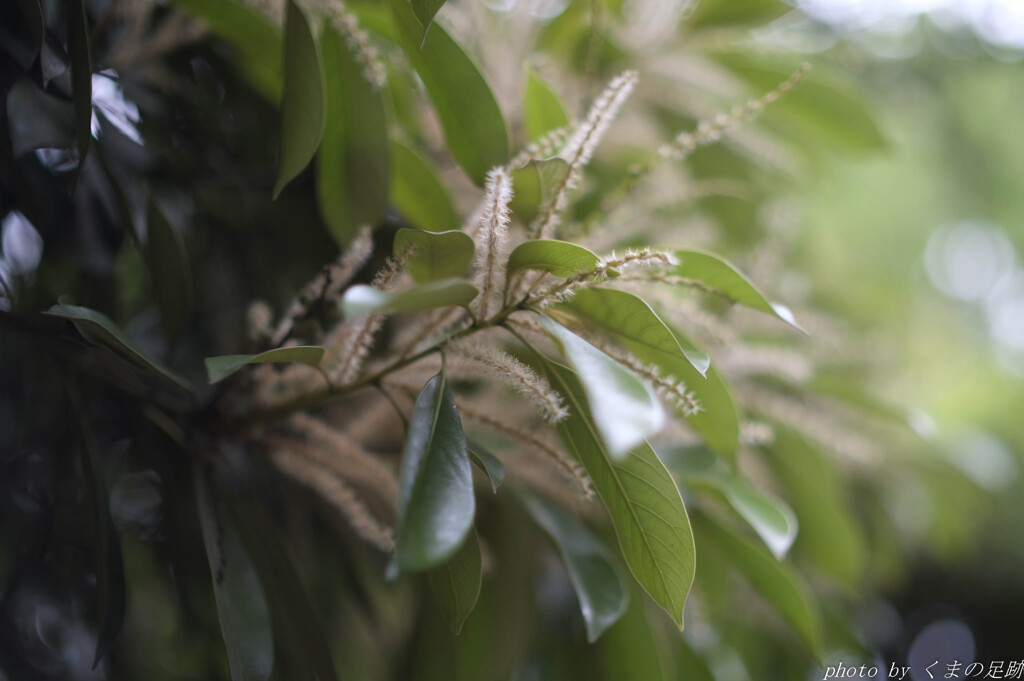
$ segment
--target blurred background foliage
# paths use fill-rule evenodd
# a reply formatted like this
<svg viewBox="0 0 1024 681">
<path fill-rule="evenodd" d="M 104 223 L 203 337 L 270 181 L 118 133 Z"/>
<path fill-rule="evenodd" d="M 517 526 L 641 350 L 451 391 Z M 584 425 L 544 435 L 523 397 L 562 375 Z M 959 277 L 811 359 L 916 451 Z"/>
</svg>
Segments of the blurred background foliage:
<svg viewBox="0 0 1024 681">
<path fill-rule="evenodd" d="M 888 3 L 812 0 L 794 6 L 775 0 L 450 2 L 436 18 L 478 65 L 510 129 L 509 146 L 454 139 L 423 91 L 430 86 L 385 2 L 349 2 L 346 15 L 369 32 L 354 54 L 376 51 L 387 85 L 375 91 L 357 59 L 342 76 L 356 94 L 328 100 L 324 147 L 307 170 L 301 134 L 320 123 L 278 104 L 296 78 L 282 78 L 282 3 L 18 0 L 0 7 L 2 259 L 0 441 L 0 679 L 229 679 L 200 522 L 190 433 L 215 433 L 222 391 L 206 385 L 203 357 L 251 351 L 246 314 L 253 299 L 279 310 L 367 223 L 374 224 L 377 253 L 387 254 L 397 228 L 456 229 L 478 199 L 482 173 L 548 129 L 580 118 L 608 80 L 627 67 L 640 71 L 640 84 L 587 172 L 562 234 L 605 251 L 639 243 L 713 250 L 730 258 L 760 288 L 792 308 L 808 335 L 700 293 L 665 293 L 659 309 L 710 354 L 729 386 L 747 430 L 735 466 L 719 470 L 706 445 L 740 437 L 720 425 L 674 429 L 656 441 L 659 454 L 678 479 L 694 524 L 699 565 L 682 635 L 636 585 L 625 616 L 590 646 L 570 581 L 555 554 L 510 492 L 482 498 L 476 521 L 487 563 L 480 600 L 459 637 L 452 636 L 423 579 L 383 580 L 384 558 L 337 523 L 304 489 L 275 475 L 265 461 L 226 445 L 227 488 L 258 490 L 261 502 L 237 523 L 262 579 L 274 620 L 274 675 L 278 678 L 327 678 L 311 651 L 329 649 L 340 679 L 821 679 L 823 664 L 1022 658 L 1024 548 L 1019 415 L 1024 358 L 1022 145 L 1021 17 L 1012 2 Z M 660 165 L 611 211 L 601 207 L 632 168 L 677 134 L 778 86 L 805 60 L 815 65 L 805 81 L 760 116 L 678 163 Z M 129 363 L 82 327 L 43 313 L 62 297 L 110 316 L 141 351 L 171 367 L 191 389 L 155 377 L 147 359 Z M 615 540 L 599 514 L 590 527 L 611 547 Z M 537 210 L 537 198 L 513 207 L 520 222 Z M 289 117 L 298 115 L 299 142 L 288 145 Z M 211 537 L 230 558 L 234 538 Z"/>
</svg>

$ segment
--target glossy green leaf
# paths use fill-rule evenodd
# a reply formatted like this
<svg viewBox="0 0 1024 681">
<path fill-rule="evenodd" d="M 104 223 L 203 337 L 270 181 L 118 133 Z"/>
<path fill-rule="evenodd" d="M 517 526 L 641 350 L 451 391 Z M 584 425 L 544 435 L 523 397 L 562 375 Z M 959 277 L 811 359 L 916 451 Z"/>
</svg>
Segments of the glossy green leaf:
<svg viewBox="0 0 1024 681">
<path fill-rule="evenodd" d="M 172 0 L 173 4 L 203 23 L 215 34 L 229 43 L 236 53 L 235 63 L 249 82 L 272 103 L 277 104 L 281 98 L 283 75 L 282 55 L 283 51 L 283 38 L 280 30 L 266 17 L 255 9 L 237 0 Z"/>
<path fill-rule="evenodd" d="M 323 65 L 318 45 L 308 18 L 294 0 L 287 0 L 284 36 L 284 84 L 281 116 L 279 169 L 273 193 L 275 199 L 285 186 L 307 166 L 316 152 L 324 133 L 326 117 L 325 83 Z"/>
<path fill-rule="evenodd" d="M 503 463 L 492 453 L 478 443 L 471 440 L 467 440 L 467 450 L 472 462 L 485 472 L 492 486 L 492 491 L 496 493 L 506 476 L 506 470 Z"/>
<path fill-rule="evenodd" d="M 398 293 L 384 292 L 367 285 L 355 285 L 346 290 L 341 303 L 342 309 L 346 317 L 357 317 L 375 313 L 401 312 L 451 306 L 464 306 L 474 299 L 478 293 L 477 289 L 467 281 L 459 279 L 448 279 L 421 285 Z"/>
<path fill-rule="evenodd" d="M 422 27 L 422 32 L 421 41 L 424 39 L 436 14 L 444 4 L 446 0 L 412 0 L 411 4 L 414 12 Z"/>
<path fill-rule="evenodd" d="M 390 191 L 391 200 L 405 218 L 415 226 L 428 231 L 445 231 L 459 229 L 460 219 L 454 208 L 450 194 L 433 167 L 424 157 L 409 147 L 397 141 L 391 141 L 392 169 Z"/>
<path fill-rule="evenodd" d="M 580 377 L 587 399 L 587 404 L 603 443 L 612 457 L 619 459 L 626 457 L 632 449 L 643 443 L 646 437 L 658 431 L 664 423 L 664 413 L 653 389 L 630 370 L 566 328 L 547 317 L 541 317 L 541 324 L 551 337 L 559 344 L 570 364 Z"/>
<path fill-rule="evenodd" d="M 472 263 L 475 252 L 474 242 L 468 234 L 457 230 L 442 232 L 429 232 L 407 228 L 397 231 L 392 252 L 401 253 L 411 246 L 415 249 L 407 261 L 406 269 L 415 281 L 422 284 L 464 275 Z"/>
<path fill-rule="evenodd" d="M 664 358 L 664 363 L 657 365 L 660 370 L 683 381 L 689 390 L 696 396 L 702 408 L 698 413 L 687 417 L 687 422 L 699 433 L 706 444 L 719 455 L 734 456 L 739 445 L 740 416 L 729 387 L 715 367 L 710 367 L 703 378 L 689 363 Z M 670 329 L 684 351 L 691 352 L 697 351 L 694 345 L 677 329 L 669 325 Z"/>
<path fill-rule="evenodd" d="M 703 251 L 683 249 L 675 252 L 680 262 L 674 273 L 678 276 L 692 281 L 698 286 L 722 296 L 734 302 L 777 317 L 796 328 L 800 328 L 789 309 L 783 305 L 771 302 L 730 263 L 717 255 Z"/>
<path fill-rule="evenodd" d="M 156 359 L 148 356 L 134 345 L 114 322 L 101 313 L 84 307 L 67 304 L 58 304 L 51 307 L 46 313 L 69 319 L 86 339 L 100 346 L 105 347 L 128 360 L 137 367 L 149 370 L 175 383 L 186 390 L 190 390 L 189 384 L 183 379 L 177 376 Z"/>
<path fill-rule="evenodd" d="M 610 515 L 624 558 L 637 581 L 654 600 L 669 613 L 679 627 L 683 628 L 683 608 L 694 578 L 695 552 L 689 520 L 679 492 L 669 473 L 648 444 L 644 441 L 625 458 L 615 459 L 605 447 L 588 405 L 588 396 L 578 376 L 568 368 L 544 359 L 545 370 L 551 383 L 565 398 L 570 411 L 569 418 L 558 425 L 558 431 L 567 447 L 582 464 Z"/>
<path fill-rule="evenodd" d="M 634 294 L 611 288 L 582 288 L 567 302 L 554 306 L 553 311 L 567 313 L 610 336 L 627 350 L 643 361 L 660 365 L 679 359 L 687 361 L 701 376 L 705 375 L 710 365 L 710 360 L 707 355 L 694 349 L 683 348 L 666 325 L 648 304 Z"/>
<path fill-rule="evenodd" d="M 395 564 L 399 570 L 425 570 L 439 565 L 453 556 L 471 529 L 475 508 L 471 469 L 460 419 L 454 400 L 443 372 L 429 380 L 417 397 L 411 417 L 399 475 L 399 503 L 396 539 Z"/>
<path fill-rule="evenodd" d="M 552 130 L 568 126 L 570 121 L 564 105 L 558 95 L 543 81 L 535 69 L 527 67 L 526 72 L 526 83 L 524 95 L 523 121 L 527 139 L 531 141 L 536 140 Z"/>
<path fill-rule="evenodd" d="M 534 520 L 551 538 L 557 547 L 578 599 L 586 628 L 588 642 L 593 643 L 624 614 L 629 602 L 629 592 L 607 549 L 587 528 L 559 506 L 544 497 L 522 488 L 519 492 L 524 505 Z"/>
<path fill-rule="evenodd" d="M 187 327 L 192 304 L 192 283 L 190 267 L 184 245 L 180 237 L 170 224 L 152 195 L 147 192 L 147 220 L 146 261 L 150 270 L 154 292 L 165 332 L 172 338 L 177 338 Z"/>
<path fill-rule="evenodd" d="M 594 270 L 599 260 L 598 256 L 586 248 L 569 242 L 553 240 L 531 240 L 519 244 L 510 254 L 507 265 L 507 271 L 510 276 L 525 270 L 544 271 L 561 278 L 570 278 L 580 274 Z"/>
<path fill-rule="evenodd" d="M 775 559 L 772 555 L 749 539 L 700 514 L 692 520 L 701 551 L 707 547 L 725 556 L 731 565 L 782 617 L 792 628 L 813 656 L 820 660 L 822 653 L 822 641 L 821 618 L 817 605 L 809 589 L 798 575 L 790 566 Z"/>
<path fill-rule="evenodd" d="M 443 564 L 431 570 L 428 574 L 430 585 L 440 610 L 456 635 L 460 633 L 464 623 L 475 607 L 480 594 L 482 579 L 482 565 L 481 552 L 476 532 L 471 530 L 462 545 L 455 554 Z"/>
<path fill-rule="evenodd" d="M 529 224 L 536 216 L 541 207 L 549 203 L 554 197 L 558 187 L 562 185 L 569 172 L 569 164 L 562 158 L 552 158 L 550 159 L 532 159 L 524 166 L 513 170 L 511 174 L 514 191 L 509 205 L 513 213 L 523 224 Z"/>
<path fill-rule="evenodd" d="M 75 144 L 75 112 L 73 106 L 61 99 L 46 93 L 34 84 L 30 78 L 24 76 L 12 84 L 6 98 L 6 105 L 12 153 L 16 157 L 20 157 L 38 149 L 47 148 L 72 149 Z"/>
<path fill-rule="evenodd" d="M 86 485 L 86 500 L 94 539 L 92 549 L 97 593 L 99 628 L 93 662 L 93 669 L 114 643 L 123 625 L 125 609 L 125 590 L 123 558 L 119 537 L 110 512 L 108 492 L 93 439 L 82 417 L 80 416 L 80 448 L 82 467 Z"/>
<path fill-rule="evenodd" d="M 700 0 L 687 19 L 687 23 L 694 28 L 704 28 L 734 26 L 754 26 L 767 23 L 789 12 L 793 11 L 793 7 L 779 0 Z"/>
<path fill-rule="evenodd" d="M 746 480 L 734 474 L 711 452 L 702 448 L 683 448 L 667 448 L 658 452 L 661 459 L 680 482 L 688 487 L 707 488 L 719 492 L 742 518 L 751 526 L 777 558 L 781 559 L 786 555 L 796 538 L 799 525 L 793 510 L 781 498 L 759 490 Z"/>
<path fill-rule="evenodd" d="M 78 154 L 78 168 L 82 168 L 91 142 L 92 100 L 92 60 L 89 29 L 86 11 L 83 0 L 67 0 L 68 50 L 72 71 L 71 75 L 76 138 Z"/>
<path fill-rule="evenodd" d="M 317 195 L 322 215 L 336 241 L 344 247 L 355 237 L 360 227 L 379 223 L 387 213 L 390 181 L 390 159 L 383 91 L 366 80 L 364 69 L 334 27 L 328 22 L 324 27 L 320 39 L 323 60 L 326 106 L 326 124 L 317 159 Z"/>
<path fill-rule="evenodd" d="M 326 350 L 319 346 L 294 346 L 273 349 L 257 354 L 226 355 L 206 358 L 205 363 L 209 381 L 212 385 L 223 380 L 247 365 L 252 364 L 275 363 L 297 363 L 319 368 Z"/>
<path fill-rule="evenodd" d="M 228 666 L 232 681 L 262 681 L 269 677 L 273 663 L 274 646 L 269 609 L 259 578 L 232 524 L 224 514 L 201 470 L 197 467 L 194 477 L 196 502 L 207 557 L 212 578 L 219 623 L 227 654 Z"/>
<path fill-rule="evenodd" d="M 489 169 L 504 164 L 508 159 L 508 137 L 505 122 L 498 104 L 486 82 L 465 51 L 439 26 L 433 26 L 421 43 L 422 26 L 406 0 L 389 0 L 398 43 L 422 80 L 440 121 L 449 150 L 458 164 L 477 185 L 482 186 Z"/>
</svg>

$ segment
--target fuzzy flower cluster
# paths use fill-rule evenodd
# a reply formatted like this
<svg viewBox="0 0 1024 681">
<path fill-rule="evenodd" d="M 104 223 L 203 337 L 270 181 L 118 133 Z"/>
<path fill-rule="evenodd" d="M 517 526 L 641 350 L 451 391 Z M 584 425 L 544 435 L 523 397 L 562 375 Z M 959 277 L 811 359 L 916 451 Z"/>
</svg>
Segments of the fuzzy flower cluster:
<svg viewBox="0 0 1024 681">
<path fill-rule="evenodd" d="M 510 221 L 509 204 L 513 196 L 512 181 L 508 171 L 502 167 L 497 167 L 488 172 L 485 188 L 484 206 L 480 218 L 480 227 L 477 233 L 477 286 L 480 292 L 477 304 L 477 314 L 482 319 L 486 319 L 489 311 L 489 306 L 497 288 L 497 281 L 503 272 L 507 243 L 507 234 Z"/>
</svg>

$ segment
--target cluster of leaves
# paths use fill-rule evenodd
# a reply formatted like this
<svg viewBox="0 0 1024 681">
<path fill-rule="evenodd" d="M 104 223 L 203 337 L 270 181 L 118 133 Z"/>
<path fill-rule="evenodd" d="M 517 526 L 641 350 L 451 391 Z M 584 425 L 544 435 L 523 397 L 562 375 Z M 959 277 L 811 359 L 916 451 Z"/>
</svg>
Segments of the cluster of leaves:
<svg viewBox="0 0 1024 681">
<path fill-rule="evenodd" d="M 553 678 L 743 678 L 737 667 L 790 679 L 834 650 L 861 655 L 864 644 L 837 616 L 868 580 L 867 547 L 892 547 L 892 529 L 872 507 L 871 443 L 898 441 L 905 416 L 859 389 L 864 362 L 826 332 L 825 346 L 802 337 L 789 310 L 770 301 L 710 245 L 758 264 L 758 255 L 778 256 L 782 235 L 765 226 L 766 206 L 826 147 L 876 148 L 882 138 L 847 83 L 816 71 L 741 135 L 729 129 L 763 104 L 717 120 L 709 114 L 784 83 L 795 65 L 736 50 L 706 54 L 678 46 L 704 34 L 741 35 L 789 9 L 775 0 L 704 0 L 688 16 L 672 15 L 656 50 L 690 69 L 693 82 L 726 82 L 720 92 L 669 81 L 638 92 L 615 153 L 596 161 L 581 185 L 582 164 L 566 140 L 588 128 L 535 68 L 508 67 L 512 37 L 553 61 L 566 82 L 596 83 L 627 67 L 655 73 L 658 54 L 630 47 L 628 3 L 577 1 L 518 36 L 509 21 L 469 50 L 435 18 L 441 3 L 196 0 L 91 14 L 87 6 L 23 0 L 2 10 L 12 17 L 5 76 L 4 208 L 30 220 L 47 247 L 38 270 L 12 283 L 4 343 L 26 364 L 4 368 L 48 397 L 12 439 L 11 481 L 29 480 L 35 451 L 46 451 L 44 480 L 5 525 L 5 540 L 46 535 L 55 507 L 54 536 L 3 562 L 5 628 L 18 638 L 21 603 L 54 597 L 51 557 L 66 545 L 87 557 L 74 580 L 94 597 L 98 637 L 88 663 L 145 676 L 219 673 L 225 646 L 231 679 L 334 679 L 336 661 L 355 678 L 506 678 L 515 671 Z M 293 432 L 310 414 L 338 437 L 361 416 L 356 403 L 380 392 L 406 429 L 397 446 L 380 420 L 374 456 L 396 493 L 365 487 L 324 462 L 289 467 L 283 457 L 313 445 Z M 562 445 L 547 444 L 544 425 L 515 399 L 455 365 L 460 346 L 476 336 L 544 386 L 568 413 L 549 420 Z M 167 620 L 222 635 L 163 644 L 181 651 L 178 663 L 147 659 L 133 645 L 147 609 L 124 599 L 126 586 Z M 108 126 L 93 140 L 96 76 L 117 82 L 141 109 L 141 145 Z M 139 521 L 106 500 L 114 470 L 121 480 L 152 471 L 162 513 Z M 502 65 L 525 83 L 512 126 L 482 70 L 477 62 Z M 40 663 L 31 646 L 11 644 L 0 659 L 19 678 L 48 678 L 69 668 Z M 283 309 L 280 334 L 263 319 L 245 342 L 243 314 L 256 298 Z M 494 19 L 489 10 L 456 5 L 440 11 L 482 28 Z M 671 153 L 655 154 L 632 134 L 652 127 L 662 131 Z M 453 194 L 475 197 L 488 182 L 484 204 L 463 223 Z M 531 225 L 561 213 L 563 241 L 532 232 Z M 65 477 L 87 489 L 83 502 L 55 497 Z M 621 263 L 653 254 L 659 265 L 636 276 Z M 506 172 L 515 196 L 500 198 L 487 179 Z M 565 569 L 553 569 L 535 527 L 552 541 Z M 515 248 L 495 247 L 508 208 Z M 556 462 L 576 473 L 600 505 L 572 486 Z M 652 253 L 643 246 L 666 239 L 693 246 Z M 866 487 L 856 517 L 849 479 Z M 77 510 L 90 522 L 85 532 L 62 517 Z M 395 286 L 371 277 L 380 267 L 397 277 Z M 379 552 L 353 537 L 377 532 Z M 160 591 L 178 594 L 173 605 L 155 603 Z M 366 250 L 338 281 L 346 257 Z M 829 449 L 865 459 L 838 463 Z M 71 161 L 55 166 L 52 149 L 63 150 Z M 634 247 L 623 259 L 596 253 Z M 771 613 L 749 606 L 751 589 Z M 935 489 L 956 483 L 939 470 Z M 47 432 L 48 420 L 75 425 Z"/>
</svg>

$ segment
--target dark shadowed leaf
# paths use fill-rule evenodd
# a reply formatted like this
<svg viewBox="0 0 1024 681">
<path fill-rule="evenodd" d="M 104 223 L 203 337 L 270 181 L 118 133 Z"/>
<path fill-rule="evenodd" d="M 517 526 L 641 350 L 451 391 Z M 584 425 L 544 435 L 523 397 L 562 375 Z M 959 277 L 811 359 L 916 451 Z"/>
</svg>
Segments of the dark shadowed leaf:
<svg viewBox="0 0 1024 681">
<path fill-rule="evenodd" d="M 92 102 L 92 60 L 90 42 L 90 34 L 85 7 L 82 0 L 69 0 L 67 4 L 68 26 L 68 48 L 72 71 L 71 75 L 75 121 L 75 129 L 80 169 L 84 164 L 91 140 Z"/>
<path fill-rule="evenodd" d="M 430 231 L 445 231 L 457 229 L 460 225 L 460 219 L 453 206 L 451 196 L 429 161 L 412 149 L 397 141 L 392 141 L 391 146 L 392 167 L 390 196 L 391 200 L 406 219 L 418 228 Z"/>
<path fill-rule="evenodd" d="M 245 366 L 251 364 L 274 363 L 297 363 L 319 368 L 325 352 L 325 348 L 318 346 L 294 346 L 274 349 L 257 354 L 226 355 L 206 358 L 205 361 L 209 382 L 213 384 L 223 380 Z"/>
<path fill-rule="evenodd" d="M 610 515 L 624 558 L 637 581 L 654 600 L 669 613 L 679 627 L 683 628 L 683 608 L 694 578 L 695 556 L 693 537 L 681 496 L 669 473 L 648 444 L 644 441 L 623 459 L 614 460 L 603 444 L 594 421 L 589 415 L 588 398 L 577 375 L 566 367 L 544 359 L 545 370 L 554 387 L 564 396 L 570 411 L 570 417 L 558 426 L 559 433 L 568 448 L 584 467 Z"/>
<path fill-rule="evenodd" d="M 439 373 L 428 381 L 417 398 L 411 417 L 399 475 L 399 505 L 396 541 L 395 564 L 399 570 L 425 570 L 439 565 L 453 556 L 465 539 L 472 526 L 475 504 L 473 493 L 472 474 L 459 414 L 443 373 Z"/>
<path fill-rule="evenodd" d="M 406 0 L 389 0 L 398 43 L 422 80 L 439 119 L 450 151 L 458 164 L 477 185 L 483 186 L 488 170 L 508 161 L 508 135 L 502 113 L 488 85 L 467 54 L 440 26 L 434 25 L 421 42 L 422 26 Z"/>
<path fill-rule="evenodd" d="M 411 246 L 414 250 L 407 260 L 406 269 L 415 281 L 422 284 L 464 275 L 471 264 L 475 253 L 475 248 L 472 238 L 467 234 L 457 230 L 442 232 L 429 232 L 407 228 L 398 230 L 393 247 L 393 253 L 402 253 Z"/>
<path fill-rule="evenodd" d="M 230 520 L 224 512 L 223 501 L 215 497 L 201 469 L 197 467 L 194 476 L 195 492 L 199 518 L 212 580 L 220 627 L 225 646 L 232 681 L 262 681 L 269 677 L 273 662 L 274 645 L 269 610 L 259 578 Z"/>
<path fill-rule="evenodd" d="M 568 242 L 553 240 L 532 240 L 521 243 L 511 252 L 507 265 L 507 271 L 509 275 L 526 270 L 544 271 L 561 278 L 570 278 L 582 273 L 592 271 L 598 263 L 598 256 L 584 247 Z"/>
<path fill-rule="evenodd" d="M 522 488 L 519 493 L 524 505 L 537 524 L 551 537 L 558 549 L 578 599 L 586 627 L 588 642 L 594 643 L 604 631 L 621 617 L 629 602 L 629 591 L 618 571 L 609 552 L 589 530 L 560 506 L 539 495 Z"/>
<path fill-rule="evenodd" d="M 548 132 L 569 125 L 569 118 L 564 105 L 559 97 L 540 77 L 534 69 L 528 67 L 527 71 L 523 110 L 524 124 L 527 139 L 531 141 L 538 139 Z"/>
<path fill-rule="evenodd" d="M 437 603 L 442 613 L 456 635 L 460 633 L 464 623 L 475 607 L 480 594 L 482 579 L 482 566 L 481 551 L 475 530 L 471 530 L 462 545 L 455 554 L 443 564 L 431 570 L 428 574 L 429 581 Z"/>
<path fill-rule="evenodd" d="M 550 318 L 542 317 L 540 321 L 547 332 L 559 345 L 583 384 L 589 410 L 608 452 L 617 459 L 625 457 L 648 436 L 658 431 L 664 423 L 664 413 L 657 397 L 652 388 L 629 369 Z"/>
<path fill-rule="evenodd" d="M 505 479 L 506 473 L 504 465 L 495 455 L 475 441 L 467 440 L 467 450 L 471 460 L 475 464 L 486 473 L 491 484 L 492 490 L 496 493 L 499 487 Z"/>
<path fill-rule="evenodd" d="M 9 130 L 13 154 L 17 157 L 42 148 L 52 148 L 71 149 L 75 144 L 75 112 L 73 106 L 66 101 L 45 93 L 27 77 L 20 79 L 13 84 L 7 94 L 6 102 Z"/>
<path fill-rule="evenodd" d="M 18 0 L 22 16 L 25 22 L 28 26 L 34 41 L 34 49 L 33 56 L 38 53 L 39 49 L 43 46 L 45 38 L 45 27 L 43 11 L 39 0 Z"/>
<path fill-rule="evenodd" d="M 346 290 L 342 300 L 342 309 L 346 317 L 357 317 L 375 313 L 397 312 L 418 310 L 450 306 L 465 306 L 476 297 L 478 290 L 467 281 L 458 279 L 448 279 L 421 285 L 398 293 L 384 292 L 367 285 L 355 285 Z"/>
<path fill-rule="evenodd" d="M 192 305 L 192 281 L 190 268 L 184 245 L 180 237 L 170 224 L 154 198 L 147 191 L 147 226 L 146 259 L 151 273 L 155 295 L 165 331 L 172 338 L 177 338 L 186 329 Z"/>
<path fill-rule="evenodd" d="M 324 132 L 326 112 L 324 73 L 320 52 L 307 16 L 294 0 L 287 0 L 284 39 L 284 84 L 281 117 L 279 170 L 273 193 L 275 199 L 284 187 L 306 167 L 316 152 Z"/>
<path fill-rule="evenodd" d="M 321 211 L 336 241 L 343 246 L 352 240 L 361 226 L 377 224 L 387 212 L 390 177 L 389 147 L 383 93 L 365 77 L 364 70 L 335 28 L 327 21 L 320 38 L 325 78 L 326 123 L 322 142 L 319 149 L 317 171 L 317 194 Z"/>
</svg>

